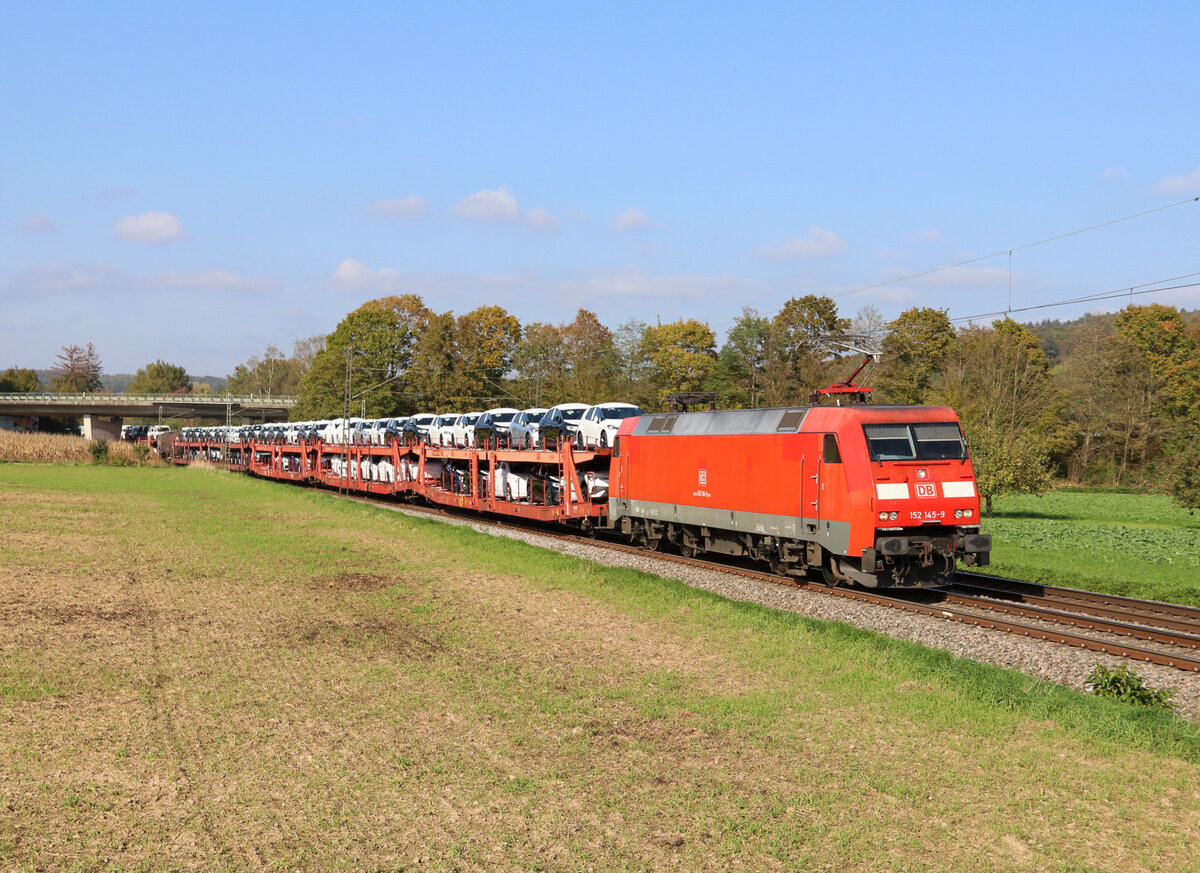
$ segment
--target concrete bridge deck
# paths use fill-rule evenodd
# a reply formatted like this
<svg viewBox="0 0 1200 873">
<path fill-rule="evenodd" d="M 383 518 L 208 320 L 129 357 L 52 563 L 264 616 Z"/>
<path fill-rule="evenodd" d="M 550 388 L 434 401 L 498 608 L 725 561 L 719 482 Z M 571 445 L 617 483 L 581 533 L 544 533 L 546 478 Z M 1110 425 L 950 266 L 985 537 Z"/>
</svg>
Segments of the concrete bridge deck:
<svg viewBox="0 0 1200 873">
<path fill-rule="evenodd" d="M 152 418 L 163 421 L 173 418 L 213 418 L 227 420 L 237 417 L 251 418 L 260 421 L 286 421 L 290 410 L 296 404 L 297 397 L 261 397 L 252 395 L 138 394 L 29 392 L 25 393 L 0 393 L 0 415 L 15 416 L 84 416 L 84 436 L 119 437 L 123 417 Z"/>
</svg>

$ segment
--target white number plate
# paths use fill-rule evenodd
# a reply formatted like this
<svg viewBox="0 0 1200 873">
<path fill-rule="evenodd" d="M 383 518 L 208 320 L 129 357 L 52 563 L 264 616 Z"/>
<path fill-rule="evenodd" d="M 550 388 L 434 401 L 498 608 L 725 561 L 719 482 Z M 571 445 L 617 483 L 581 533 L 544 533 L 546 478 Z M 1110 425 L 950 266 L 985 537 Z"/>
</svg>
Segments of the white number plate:
<svg viewBox="0 0 1200 873">
<path fill-rule="evenodd" d="M 923 511 L 912 511 L 909 518 L 914 521 L 933 521 L 945 519 L 945 510 L 927 510 Z"/>
</svg>

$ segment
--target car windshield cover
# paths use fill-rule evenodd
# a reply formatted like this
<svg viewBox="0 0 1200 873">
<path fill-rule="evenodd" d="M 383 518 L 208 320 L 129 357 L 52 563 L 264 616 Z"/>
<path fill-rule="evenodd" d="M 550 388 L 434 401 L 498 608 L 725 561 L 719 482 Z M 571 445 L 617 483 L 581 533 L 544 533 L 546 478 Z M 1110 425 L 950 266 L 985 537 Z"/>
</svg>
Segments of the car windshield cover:
<svg viewBox="0 0 1200 873">
<path fill-rule="evenodd" d="M 564 420 L 572 421 L 580 419 L 586 410 L 584 409 L 573 409 L 569 410 L 562 410 L 561 414 Z"/>
<path fill-rule="evenodd" d="M 492 416 L 492 420 L 496 422 L 508 422 L 512 420 L 516 414 L 514 413 L 501 413 Z"/>
<path fill-rule="evenodd" d="M 606 419 L 622 419 L 642 415 L 645 413 L 639 408 L 634 407 L 632 408 L 608 408 L 602 410 L 602 416 Z"/>
<path fill-rule="evenodd" d="M 907 424 L 870 424 L 863 426 L 872 460 L 881 461 L 942 460 L 959 460 L 966 457 L 966 448 L 958 425 L 953 422 L 932 423 L 923 422 Z"/>
</svg>

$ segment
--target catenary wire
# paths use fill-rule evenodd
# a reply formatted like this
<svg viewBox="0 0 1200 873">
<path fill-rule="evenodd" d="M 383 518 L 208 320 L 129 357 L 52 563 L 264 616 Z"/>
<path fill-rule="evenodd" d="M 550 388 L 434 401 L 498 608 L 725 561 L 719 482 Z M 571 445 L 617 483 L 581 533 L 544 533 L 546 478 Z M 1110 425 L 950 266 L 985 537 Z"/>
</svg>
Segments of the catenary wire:
<svg viewBox="0 0 1200 873">
<path fill-rule="evenodd" d="M 1158 207 L 1057 235 L 1040 240 L 1013 247 L 1008 247 L 992 253 L 891 279 L 830 295 L 834 299 L 839 298 L 956 268 L 976 263 L 1003 255 L 1039 246 L 1169 209 L 1188 203 L 1200 202 L 1200 196 L 1188 198 Z"/>
</svg>

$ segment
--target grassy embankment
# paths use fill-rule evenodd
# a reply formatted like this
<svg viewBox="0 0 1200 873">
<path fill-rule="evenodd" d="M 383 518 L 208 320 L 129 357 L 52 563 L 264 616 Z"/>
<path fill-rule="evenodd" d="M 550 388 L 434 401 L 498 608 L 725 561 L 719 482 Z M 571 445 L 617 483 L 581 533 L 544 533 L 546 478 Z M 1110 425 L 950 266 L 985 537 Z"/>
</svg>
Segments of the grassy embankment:
<svg viewBox="0 0 1200 873">
<path fill-rule="evenodd" d="M 994 536 L 993 565 L 989 572 L 1037 582 L 1200 606 L 1200 515 L 1191 515 L 1173 504 L 1167 495 L 1113 493 L 1088 490 L 1067 490 L 1036 497 L 1021 495 L 995 499 L 996 517 L 984 519 L 983 529 Z"/>
<path fill-rule="evenodd" d="M 861 631 L 734 603 L 644 574 L 603 568 L 517 543 L 334 499 L 321 493 L 204 471 L 2 465 L 0 492 L 0 867 L 7 869 L 395 869 L 423 859 L 434 869 L 944 869 L 1193 870 L 1200 829 L 1200 729 L 1161 712 L 1133 709 Z"/>
</svg>

